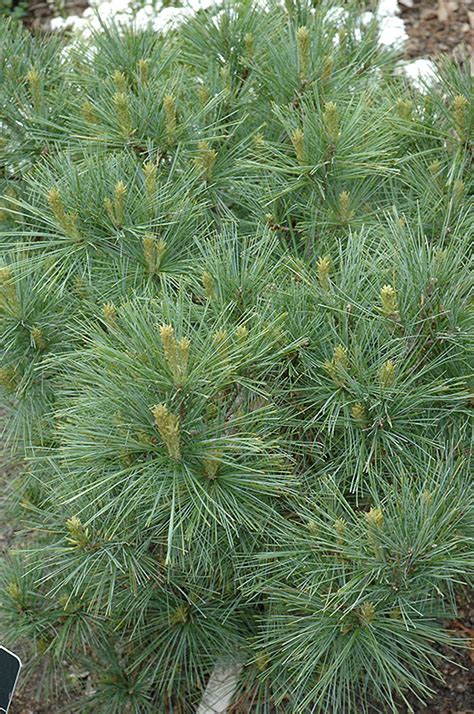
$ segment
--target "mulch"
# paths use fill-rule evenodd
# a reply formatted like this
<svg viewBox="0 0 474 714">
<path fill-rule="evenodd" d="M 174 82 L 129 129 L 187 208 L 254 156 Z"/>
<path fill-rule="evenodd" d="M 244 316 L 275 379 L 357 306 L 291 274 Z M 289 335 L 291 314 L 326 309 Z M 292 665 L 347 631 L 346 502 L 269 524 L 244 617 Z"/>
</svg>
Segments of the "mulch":
<svg viewBox="0 0 474 714">
<path fill-rule="evenodd" d="M 49 29 L 51 19 L 58 14 L 55 8 L 55 4 L 44 0 L 28 0 L 28 6 L 23 21 L 26 26 L 35 31 L 39 31 Z M 61 14 L 65 16 L 74 15 L 81 15 L 89 5 L 88 0 L 65 0 L 62 9 Z"/>
<path fill-rule="evenodd" d="M 406 49 L 406 53 L 409 58 L 424 57 L 434 58 L 442 54 L 451 54 L 457 59 L 461 60 L 467 55 L 474 56 L 474 0 L 399 0 L 400 14 L 405 23 L 409 38 Z"/>
<path fill-rule="evenodd" d="M 440 663 L 439 670 L 443 677 L 443 682 L 432 682 L 431 685 L 435 693 L 427 706 L 420 705 L 413 699 L 409 700 L 413 710 L 400 706 L 400 714 L 409 714 L 413 711 L 417 714 L 474 714 L 474 602 L 473 591 L 459 594 L 457 619 L 448 624 L 450 630 L 454 631 L 455 635 L 462 638 L 464 645 L 462 649 L 458 648 L 440 647 L 440 652 L 446 659 Z"/>
</svg>

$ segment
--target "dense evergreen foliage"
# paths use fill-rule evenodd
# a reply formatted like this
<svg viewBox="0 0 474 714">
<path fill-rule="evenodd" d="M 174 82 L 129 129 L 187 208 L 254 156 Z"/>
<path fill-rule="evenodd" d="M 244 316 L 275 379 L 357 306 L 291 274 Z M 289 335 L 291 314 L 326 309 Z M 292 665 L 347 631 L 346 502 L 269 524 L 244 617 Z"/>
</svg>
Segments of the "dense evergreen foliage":
<svg viewBox="0 0 474 714">
<path fill-rule="evenodd" d="M 266 8 L 234 1 L 220 10 L 203 12 L 167 35 L 107 27 L 85 44 L 54 37 L 36 39 L 11 24 L 0 37 L 1 204 L 0 331 L 2 400 L 8 404 L 7 445 L 26 464 L 10 489 L 12 508 L 22 525 L 15 553 L 1 566 L 0 625 L 12 646 L 26 647 L 31 667 L 39 666 L 45 685 L 68 696 L 67 712 L 194 712 L 214 664 L 242 664 L 236 712 L 364 712 L 368 702 L 394 712 L 408 691 L 426 699 L 439 660 L 438 645 L 451 637 L 443 624 L 455 614 L 455 596 L 472 568 L 472 492 L 469 479 L 472 352 L 472 87 L 467 68 L 443 63 L 437 84 L 419 93 L 396 72 L 397 57 L 378 46 L 376 25 L 362 26 L 354 10 L 341 28 L 326 4 L 272 3 Z"/>
</svg>

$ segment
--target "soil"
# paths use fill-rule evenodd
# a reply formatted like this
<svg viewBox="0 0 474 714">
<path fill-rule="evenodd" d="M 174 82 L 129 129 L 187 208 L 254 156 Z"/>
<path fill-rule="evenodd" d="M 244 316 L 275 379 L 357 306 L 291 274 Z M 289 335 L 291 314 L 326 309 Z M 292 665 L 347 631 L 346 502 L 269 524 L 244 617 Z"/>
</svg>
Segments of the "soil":
<svg viewBox="0 0 474 714">
<path fill-rule="evenodd" d="M 8 458 L 3 448 L 0 447 L 0 558 L 5 557 L 10 549 L 14 549 L 15 539 L 15 525 L 10 516 L 8 504 L 9 500 L 10 486 L 15 476 L 21 468 L 21 464 L 15 462 Z M 37 688 L 34 678 L 24 680 L 21 673 L 19 687 L 15 694 L 8 714 L 56 714 L 60 710 L 52 706 L 50 702 L 40 704 L 35 701 L 34 693 Z M 2 425 L 6 419 L 6 413 L 0 408 L 0 443 L 1 445 Z M 15 648 L 17 654 L 24 660 L 23 653 Z M 0 633 L 0 644 L 2 644 L 2 638 Z"/>
<path fill-rule="evenodd" d="M 446 659 L 439 668 L 445 682 L 433 682 L 432 687 L 435 693 L 427 706 L 422 706 L 413 699 L 410 702 L 413 711 L 419 714 L 474 714 L 474 598 L 472 592 L 461 594 L 459 598 L 458 619 L 449 623 L 449 628 L 455 631 L 456 635 L 463 638 L 466 646 L 462 649 L 441 647 L 440 652 Z M 400 714 L 410 714 L 410 710 L 405 706 L 400 706 Z"/>
<path fill-rule="evenodd" d="M 424 57 L 436 57 L 442 54 L 452 54 L 457 59 L 462 59 L 467 55 L 473 58 L 474 52 L 474 0 L 399 0 L 400 14 L 405 23 L 409 38 L 406 49 L 406 53 L 409 58 Z"/>
<path fill-rule="evenodd" d="M 58 15 L 57 4 L 43 0 L 28 0 L 28 5 L 25 16 L 23 21 L 25 25 L 33 30 L 45 30 L 49 29 L 49 25 L 52 18 Z M 63 16 L 76 15 L 81 15 L 89 5 L 88 0 L 65 0 L 61 12 Z"/>
</svg>

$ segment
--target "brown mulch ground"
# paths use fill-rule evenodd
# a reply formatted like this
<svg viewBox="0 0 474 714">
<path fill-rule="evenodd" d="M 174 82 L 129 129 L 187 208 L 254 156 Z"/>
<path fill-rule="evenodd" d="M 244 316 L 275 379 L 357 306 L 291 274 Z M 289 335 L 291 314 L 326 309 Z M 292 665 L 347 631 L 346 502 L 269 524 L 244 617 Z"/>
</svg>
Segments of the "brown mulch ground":
<svg viewBox="0 0 474 714">
<path fill-rule="evenodd" d="M 54 7 L 54 3 L 48 3 L 44 0 L 28 0 L 28 8 L 24 20 L 24 24 L 34 30 L 38 30 L 47 29 L 52 18 L 58 14 Z M 65 0 L 62 12 L 65 16 L 74 15 L 81 15 L 89 5 L 88 0 Z"/>
<path fill-rule="evenodd" d="M 441 646 L 440 651 L 447 660 L 441 663 L 440 670 L 445 682 L 433 682 L 432 687 L 436 693 L 425 708 L 412 699 L 410 703 L 417 714 L 474 714 L 474 600 L 472 592 L 460 596 L 459 602 L 458 619 L 450 623 L 450 628 L 465 640 L 466 647 L 460 650 Z M 400 706 L 400 714 L 408 714 L 409 710 L 406 706 Z"/>
<path fill-rule="evenodd" d="M 474 52 L 474 0 L 399 0 L 400 14 L 405 23 L 409 39 L 407 44 L 406 53 L 409 58 L 422 57 L 435 57 L 439 55 L 452 53 L 456 58 L 461 59 L 467 53 L 472 56 Z"/>
<path fill-rule="evenodd" d="M 34 681 L 30 681 L 27 690 L 17 692 L 14 696 L 11 706 L 9 710 L 9 714 L 55 714 L 57 710 L 52 703 L 48 702 L 40 704 L 34 700 L 34 693 L 35 685 Z"/>
</svg>

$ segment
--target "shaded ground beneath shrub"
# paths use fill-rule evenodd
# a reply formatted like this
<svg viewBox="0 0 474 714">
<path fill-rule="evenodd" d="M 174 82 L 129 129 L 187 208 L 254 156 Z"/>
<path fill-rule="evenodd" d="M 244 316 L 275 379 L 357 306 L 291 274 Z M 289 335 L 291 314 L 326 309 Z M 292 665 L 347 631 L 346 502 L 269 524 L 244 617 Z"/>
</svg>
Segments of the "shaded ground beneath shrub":
<svg viewBox="0 0 474 714">
<path fill-rule="evenodd" d="M 419 706 L 412 698 L 411 703 L 414 711 L 420 714 L 474 714 L 474 599 L 471 593 L 460 597 L 458 618 L 450 624 L 459 636 L 465 638 L 466 648 L 462 650 L 445 647 L 440 648 L 440 652 L 448 659 L 441 663 L 440 670 L 444 678 L 444 683 L 433 683 L 432 686 L 436 693 L 427 707 Z M 406 706 L 402 706 L 399 711 L 404 714 L 410 712 Z"/>
<path fill-rule="evenodd" d="M 10 484 L 21 467 L 19 463 L 12 463 L 8 458 L 2 443 L 0 443 L 0 558 L 4 558 L 15 546 L 15 526 L 8 508 L 8 502 L 10 491 Z M 28 679 L 27 686 L 23 687 L 21 674 L 19 688 L 13 699 L 9 714 L 55 714 L 60 710 L 51 702 L 38 703 L 35 698 L 35 692 L 39 687 L 34 677 Z M 0 440 L 2 431 L 2 426 L 6 418 L 5 412 L 0 409 Z M 3 644 L 1 630 L 0 632 L 0 644 Z M 19 656 L 23 658 L 23 652 L 18 652 Z"/>
</svg>

